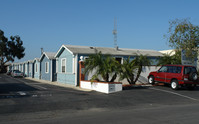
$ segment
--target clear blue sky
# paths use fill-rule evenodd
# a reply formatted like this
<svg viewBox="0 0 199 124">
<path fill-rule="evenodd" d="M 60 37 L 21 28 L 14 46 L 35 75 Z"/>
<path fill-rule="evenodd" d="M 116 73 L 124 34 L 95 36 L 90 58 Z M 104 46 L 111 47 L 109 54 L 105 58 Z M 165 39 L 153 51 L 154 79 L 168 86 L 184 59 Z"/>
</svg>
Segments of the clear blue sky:
<svg viewBox="0 0 199 124">
<path fill-rule="evenodd" d="M 162 50 L 171 49 L 163 36 L 168 30 L 170 20 L 178 19 L 189 18 L 192 23 L 199 26 L 199 0 L 0 0 L 0 29 L 4 31 L 5 36 L 9 37 L 12 35 L 19 35 L 24 42 L 25 52 L 25 58 L 16 61 L 24 61 L 33 59 L 40 56 L 40 48 L 43 47 L 45 52 L 56 52 L 60 48 L 62 44 L 105 47 L 114 47 L 112 31 L 114 27 L 114 17 L 117 17 L 118 42 L 117 43 L 120 48 L 145 49 Z"/>
</svg>

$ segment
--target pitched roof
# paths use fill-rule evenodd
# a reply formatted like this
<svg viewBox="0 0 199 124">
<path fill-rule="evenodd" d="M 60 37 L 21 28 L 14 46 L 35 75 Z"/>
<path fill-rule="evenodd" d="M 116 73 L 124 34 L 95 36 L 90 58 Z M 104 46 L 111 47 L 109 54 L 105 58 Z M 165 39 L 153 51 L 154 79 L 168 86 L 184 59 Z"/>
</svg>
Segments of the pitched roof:
<svg viewBox="0 0 199 124">
<path fill-rule="evenodd" d="M 50 59 L 55 59 L 55 54 L 57 53 L 51 52 L 43 52 L 42 56 L 41 54 L 40 62 L 41 60 L 42 59 L 44 55 L 49 59 L 52 60 Z"/>
<path fill-rule="evenodd" d="M 131 49 L 121 48 L 115 49 L 117 48 L 100 47 L 96 47 L 82 46 L 66 45 L 62 45 L 62 47 L 60 49 L 63 47 L 69 50 L 71 53 L 76 54 L 95 54 L 97 50 L 98 52 L 101 51 L 102 53 L 102 54 L 119 55 L 124 55 L 122 56 L 128 55 L 126 56 L 138 55 L 143 54 L 141 55 L 154 56 L 162 56 L 162 53 L 159 52 L 154 50 L 150 50 L 136 49 Z"/>
<path fill-rule="evenodd" d="M 40 58 L 36 58 L 35 57 L 34 62 L 37 61 L 39 62 L 40 60 Z"/>
<path fill-rule="evenodd" d="M 56 53 L 54 52 L 44 52 L 48 59 L 55 59 L 55 57 L 54 57 Z"/>
</svg>

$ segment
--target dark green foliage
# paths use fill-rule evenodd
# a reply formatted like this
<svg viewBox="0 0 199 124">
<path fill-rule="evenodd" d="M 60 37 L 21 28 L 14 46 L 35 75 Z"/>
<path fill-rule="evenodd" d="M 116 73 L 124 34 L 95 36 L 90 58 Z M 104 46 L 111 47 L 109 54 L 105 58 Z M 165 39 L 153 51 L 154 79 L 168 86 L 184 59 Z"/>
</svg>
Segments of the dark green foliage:
<svg viewBox="0 0 199 124">
<path fill-rule="evenodd" d="M 12 61 L 13 62 L 15 58 L 21 59 L 22 58 L 25 56 L 25 52 L 24 54 L 25 48 L 23 46 L 23 42 L 20 38 L 19 36 L 12 36 L 11 35 L 10 40 L 4 36 L 4 33 L 1 29 L 0 31 L 0 70 L 1 72 L 4 67 L 5 63 L 10 62 L 8 61 Z"/>
<path fill-rule="evenodd" d="M 86 74 L 90 73 L 94 71 L 95 72 L 92 78 L 92 80 L 99 80 L 99 78 L 97 77 L 101 76 L 103 80 L 103 81 L 110 82 L 114 82 L 114 81 L 119 74 L 120 76 L 120 80 L 127 79 L 127 81 L 131 84 L 135 84 L 139 77 L 142 71 L 143 66 L 148 66 L 150 65 L 150 61 L 149 60 L 146 56 L 142 55 L 136 56 L 131 62 L 130 57 L 128 59 L 124 59 L 123 61 L 123 64 L 119 63 L 115 58 L 109 55 L 102 55 L 101 52 L 100 52 L 93 55 L 90 55 L 88 59 L 85 60 L 84 65 L 85 65 L 85 69 L 84 73 Z"/>
<path fill-rule="evenodd" d="M 127 80 L 129 83 L 130 84 L 135 84 L 139 78 L 141 73 L 144 66 L 150 66 L 151 64 L 150 60 L 146 57 L 148 56 L 143 55 L 139 55 L 138 57 L 138 55 L 131 61 L 130 62 L 130 57 L 126 60 L 124 60 L 123 64 L 121 66 L 120 76 L 120 80 L 127 79 Z"/>
<path fill-rule="evenodd" d="M 170 54 L 172 53 L 168 54 L 164 54 L 164 55 L 162 58 L 161 56 L 157 65 L 160 66 L 160 65 L 173 64 L 181 64 L 181 51 L 177 50 L 175 50 L 175 54 L 173 55 Z"/>
<path fill-rule="evenodd" d="M 90 55 L 88 59 L 86 59 L 84 65 L 85 63 L 85 69 L 84 73 L 89 73 L 95 70 L 95 74 L 93 75 L 92 80 L 99 80 L 98 76 L 101 76 L 103 79 L 103 81 L 110 82 L 114 82 L 115 78 L 116 79 L 118 72 L 119 67 L 119 63 L 112 57 L 109 55 L 102 55 L 100 51 L 99 53 L 93 54 L 95 55 Z"/>
</svg>

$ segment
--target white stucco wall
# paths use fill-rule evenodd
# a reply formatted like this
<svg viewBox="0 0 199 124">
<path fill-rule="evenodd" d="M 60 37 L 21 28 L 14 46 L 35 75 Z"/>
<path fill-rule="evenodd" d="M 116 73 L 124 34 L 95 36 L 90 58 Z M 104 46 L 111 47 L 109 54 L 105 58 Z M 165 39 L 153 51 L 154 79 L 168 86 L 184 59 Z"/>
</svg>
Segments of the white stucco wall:
<svg viewBox="0 0 199 124">
<path fill-rule="evenodd" d="M 143 67 L 142 73 L 141 73 L 139 78 L 137 82 L 135 83 L 145 83 L 143 84 L 149 83 L 146 81 L 148 81 L 147 77 L 149 73 L 153 71 L 157 71 L 160 67 L 161 66 L 152 66 L 148 67 Z M 85 80 L 89 80 L 93 77 L 91 76 L 96 72 L 94 71 L 85 76 Z M 119 81 L 119 76 L 118 76 L 115 81 L 116 82 L 122 82 L 122 84 L 129 84 L 127 80 L 125 79 L 121 81 Z M 103 79 L 100 77 L 99 75 L 99 79 Z"/>
<path fill-rule="evenodd" d="M 110 83 L 96 82 L 82 81 L 81 82 L 81 88 L 83 88 L 93 90 L 104 93 L 112 93 L 122 91 L 122 84 L 120 83 Z"/>
</svg>

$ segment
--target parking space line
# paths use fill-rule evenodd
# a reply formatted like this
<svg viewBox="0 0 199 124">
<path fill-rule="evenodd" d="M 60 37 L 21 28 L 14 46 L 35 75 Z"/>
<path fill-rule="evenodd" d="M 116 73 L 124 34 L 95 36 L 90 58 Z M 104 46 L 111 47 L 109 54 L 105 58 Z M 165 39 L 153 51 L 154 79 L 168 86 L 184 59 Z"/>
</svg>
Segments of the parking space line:
<svg viewBox="0 0 199 124">
<path fill-rule="evenodd" d="M 46 90 L 47 88 L 37 85 L 32 85 L 39 88 L 44 89 Z"/>
<path fill-rule="evenodd" d="M 197 101 L 199 100 L 188 96 L 177 93 L 170 91 L 159 89 L 155 88 L 151 88 L 149 89 L 160 91 L 165 92 L 179 96 L 189 99 L 196 101 Z"/>
</svg>

